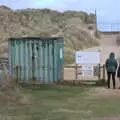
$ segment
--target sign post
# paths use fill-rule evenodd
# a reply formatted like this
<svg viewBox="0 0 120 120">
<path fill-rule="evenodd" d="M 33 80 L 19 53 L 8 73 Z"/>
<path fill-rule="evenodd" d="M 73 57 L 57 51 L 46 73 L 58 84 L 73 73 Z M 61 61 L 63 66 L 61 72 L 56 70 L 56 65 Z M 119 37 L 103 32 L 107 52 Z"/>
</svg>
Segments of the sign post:
<svg viewBox="0 0 120 120">
<path fill-rule="evenodd" d="M 100 52 L 94 51 L 79 51 L 77 52 L 76 53 L 76 64 L 80 66 L 79 71 L 79 75 L 86 76 L 90 76 L 88 77 L 93 76 L 91 77 L 96 76 L 96 72 L 99 79 L 100 79 L 99 73 L 99 69 L 100 65 L 99 67 L 100 63 Z"/>
</svg>

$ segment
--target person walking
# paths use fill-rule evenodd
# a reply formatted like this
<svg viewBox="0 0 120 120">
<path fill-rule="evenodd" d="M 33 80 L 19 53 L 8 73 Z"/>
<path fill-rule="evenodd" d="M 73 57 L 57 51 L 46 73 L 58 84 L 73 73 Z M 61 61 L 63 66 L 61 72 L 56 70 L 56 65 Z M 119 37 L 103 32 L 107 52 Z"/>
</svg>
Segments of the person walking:
<svg viewBox="0 0 120 120">
<path fill-rule="evenodd" d="M 118 66 L 117 61 L 115 58 L 115 54 L 112 52 L 111 52 L 108 59 L 106 60 L 105 65 L 107 71 L 108 83 L 108 88 L 110 88 L 110 81 L 112 75 L 113 86 L 113 89 L 115 89 L 115 81 L 116 71 Z"/>
</svg>

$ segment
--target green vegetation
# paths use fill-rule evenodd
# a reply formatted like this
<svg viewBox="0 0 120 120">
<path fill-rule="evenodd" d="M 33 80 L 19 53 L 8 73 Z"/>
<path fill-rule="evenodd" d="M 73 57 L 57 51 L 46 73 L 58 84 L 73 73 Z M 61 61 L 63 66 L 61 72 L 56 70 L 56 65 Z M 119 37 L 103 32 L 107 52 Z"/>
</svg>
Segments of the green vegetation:
<svg viewBox="0 0 120 120">
<path fill-rule="evenodd" d="M 115 116 L 119 115 L 120 111 L 120 101 L 119 103 L 120 96 L 113 96 L 115 95 L 110 96 L 106 94 L 107 95 L 102 96 L 101 94 L 99 95 L 98 96 L 99 92 L 97 93 L 91 92 L 92 89 L 97 89 L 92 87 L 87 88 L 79 87 L 56 86 L 55 86 L 42 86 L 39 88 L 35 88 L 31 89 L 27 88 L 22 89 L 24 95 L 30 95 L 29 99 L 31 102 L 30 104 L 26 105 L 15 105 L 9 106 L 6 110 L 6 112 L 3 111 L 3 117 L 6 113 L 9 118 L 13 118 L 12 120 L 59 120 L 81 120 L 90 120 L 90 119 L 94 120 L 94 118 L 105 116 L 106 117 L 111 116 Z M 102 90 L 102 88 L 98 89 L 101 90 Z M 101 93 L 104 94 L 106 93 Z"/>
</svg>

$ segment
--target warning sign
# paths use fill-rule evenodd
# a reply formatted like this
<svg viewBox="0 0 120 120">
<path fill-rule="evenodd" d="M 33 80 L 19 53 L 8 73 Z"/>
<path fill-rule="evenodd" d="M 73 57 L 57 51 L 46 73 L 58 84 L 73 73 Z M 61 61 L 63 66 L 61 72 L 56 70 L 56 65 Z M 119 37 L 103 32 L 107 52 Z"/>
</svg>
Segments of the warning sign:
<svg viewBox="0 0 120 120">
<path fill-rule="evenodd" d="M 99 66 L 91 65 L 79 65 L 79 72 L 78 70 L 79 74 L 79 75 L 84 76 L 98 76 L 99 72 Z"/>
<path fill-rule="evenodd" d="M 86 76 L 93 76 L 94 74 L 93 70 L 94 72 L 93 65 L 80 65 L 79 70 L 79 75 Z"/>
</svg>

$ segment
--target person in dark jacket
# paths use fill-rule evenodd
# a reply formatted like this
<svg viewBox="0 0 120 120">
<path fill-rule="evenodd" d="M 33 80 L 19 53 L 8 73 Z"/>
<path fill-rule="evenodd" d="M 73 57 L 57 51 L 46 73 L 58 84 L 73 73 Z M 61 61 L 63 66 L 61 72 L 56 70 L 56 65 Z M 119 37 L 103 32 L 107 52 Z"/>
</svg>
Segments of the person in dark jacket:
<svg viewBox="0 0 120 120">
<path fill-rule="evenodd" d="M 115 88 L 115 77 L 118 64 L 117 65 L 117 60 L 115 59 L 115 55 L 112 51 L 112 53 L 110 53 L 110 55 L 108 59 L 106 60 L 105 64 L 107 72 L 108 80 L 108 88 L 110 88 L 110 82 L 111 76 L 112 74 L 113 88 L 114 90 Z"/>
<path fill-rule="evenodd" d="M 120 61 L 119 64 L 117 72 L 117 77 L 119 80 L 120 82 Z M 120 85 L 119 88 L 120 90 Z"/>
</svg>

